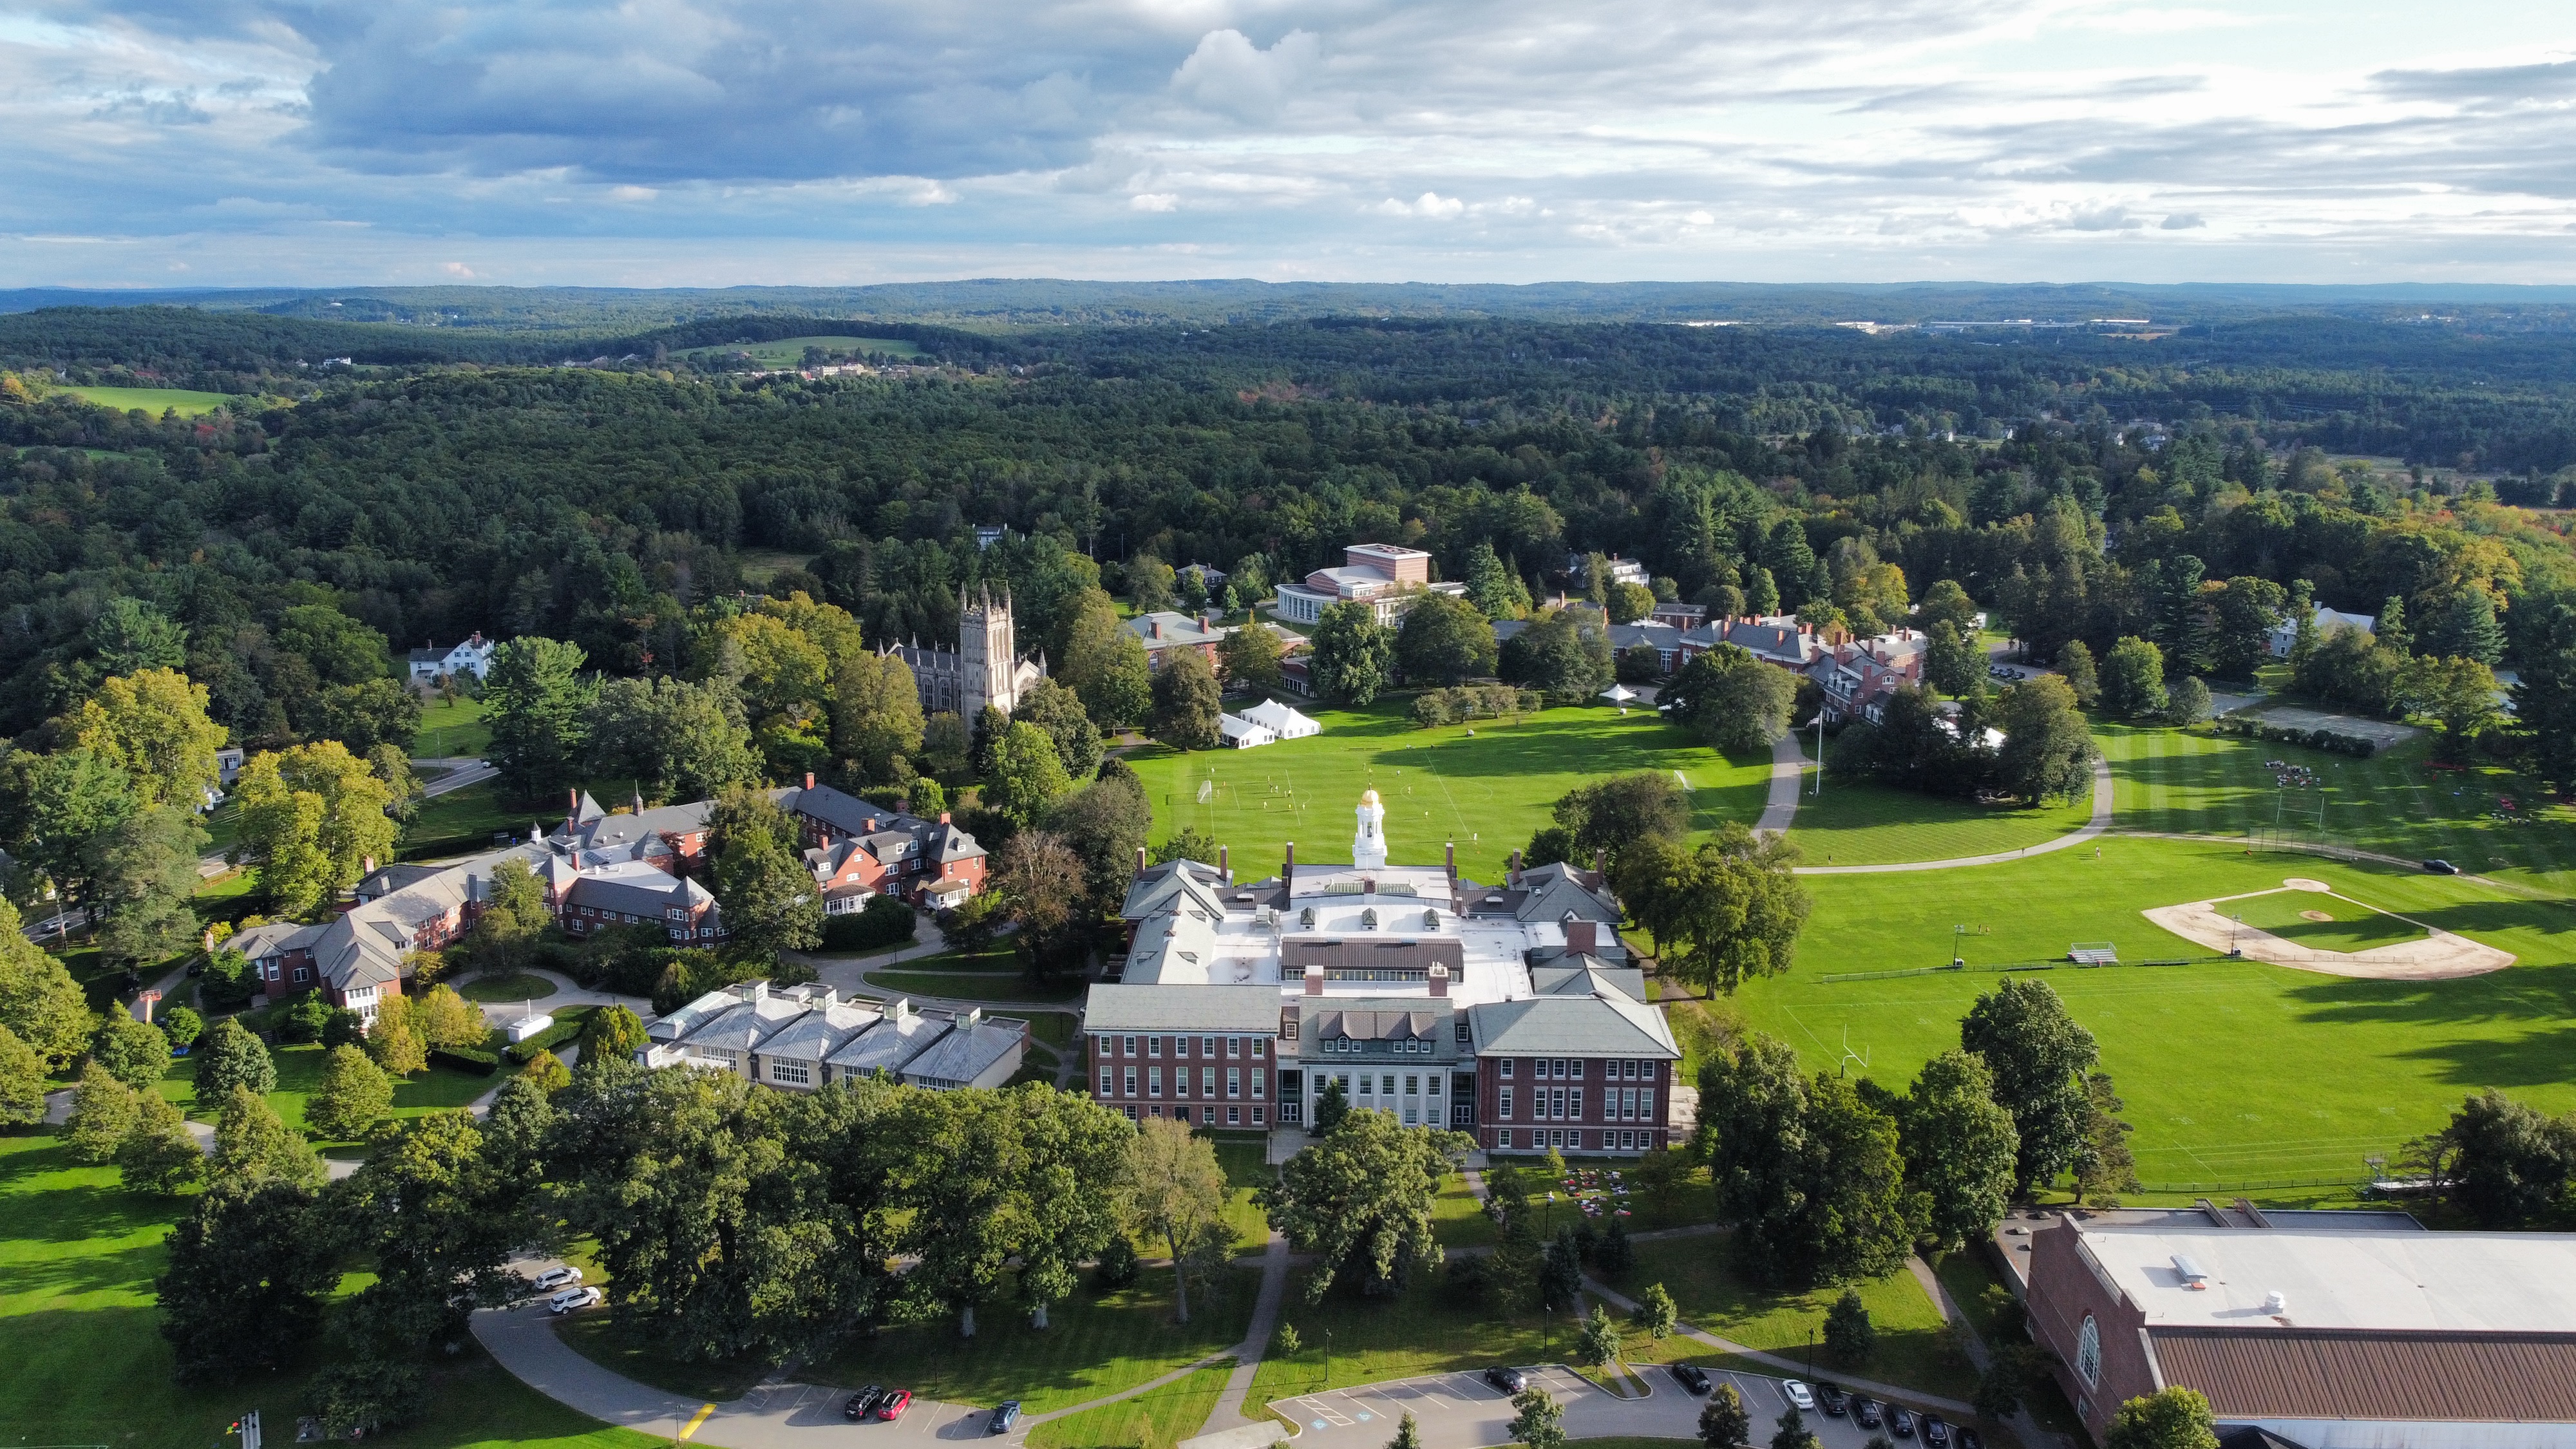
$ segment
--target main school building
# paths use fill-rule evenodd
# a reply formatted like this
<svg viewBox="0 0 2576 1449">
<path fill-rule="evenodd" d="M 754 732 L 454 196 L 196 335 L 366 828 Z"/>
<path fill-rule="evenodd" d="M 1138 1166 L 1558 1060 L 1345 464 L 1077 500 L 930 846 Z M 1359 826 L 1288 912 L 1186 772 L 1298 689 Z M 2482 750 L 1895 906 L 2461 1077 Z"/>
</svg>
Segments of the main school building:
<svg viewBox="0 0 2576 1449">
<path fill-rule="evenodd" d="M 1672 1140 L 1671 1097 L 1680 1052 L 1661 1014 L 1646 1002 L 1642 973 L 1615 929 L 1621 912 L 1598 871 L 1562 865 L 1512 869 L 1503 885 L 1485 886 L 1457 875 L 1453 847 L 1442 867 L 1390 865 L 1381 803 L 1372 790 L 1359 803 L 1350 864 L 1299 864 L 1292 842 L 1276 877 L 1238 883 L 1228 858 L 1137 868 L 1124 907 L 1130 942 L 1113 980 L 1090 988 L 1084 1023 L 1093 1096 L 1131 1118 L 1167 1117 L 1217 1129 L 1265 1130 L 1304 1125 L 1330 1087 L 1352 1108 L 1388 1111 L 1404 1123 L 1466 1131 L 1495 1153 L 1642 1154 Z"/>
</svg>

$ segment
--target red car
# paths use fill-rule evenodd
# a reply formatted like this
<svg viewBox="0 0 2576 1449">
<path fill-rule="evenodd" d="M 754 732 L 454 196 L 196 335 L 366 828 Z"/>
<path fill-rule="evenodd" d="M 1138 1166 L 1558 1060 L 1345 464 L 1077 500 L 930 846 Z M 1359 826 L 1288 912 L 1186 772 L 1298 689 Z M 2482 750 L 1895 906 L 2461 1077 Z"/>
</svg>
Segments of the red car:
<svg viewBox="0 0 2576 1449">
<path fill-rule="evenodd" d="M 889 1422 L 899 1418 L 912 1401 L 914 1395 L 908 1390 L 897 1389 L 888 1394 L 878 1409 L 878 1419 Z"/>
</svg>

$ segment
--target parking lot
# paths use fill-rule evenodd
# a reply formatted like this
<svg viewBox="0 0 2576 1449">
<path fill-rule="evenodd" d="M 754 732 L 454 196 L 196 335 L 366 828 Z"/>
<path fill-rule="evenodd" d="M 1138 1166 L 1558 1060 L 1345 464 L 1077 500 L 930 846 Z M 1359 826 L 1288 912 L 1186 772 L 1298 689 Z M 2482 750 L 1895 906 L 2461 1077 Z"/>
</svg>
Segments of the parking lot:
<svg viewBox="0 0 2576 1449">
<path fill-rule="evenodd" d="M 1426 1449 L 1473 1449 L 1509 1443 L 1508 1426 L 1514 1415 L 1508 1397 L 1472 1372 L 1458 1372 L 1357 1387 L 1273 1402 L 1274 1410 L 1297 1421 L 1300 1445 L 1374 1449 L 1391 1439 L 1403 1414 L 1416 1417 Z M 1640 1370 L 1651 1392 L 1642 1399 L 1619 1399 L 1558 1366 L 1523 1370 L 1563 1406 L 1569 1438 L 1625 1436 L 1694 1439 L 1702 1399 L 1692 1396 L 1661 1366 Z M 1712 1383 L 1733 1383 L 1753 1419 L 1755 1442 L 1767 1442 L 1777 1419 L 1789 1406 L 1778 1378 L 1710 1370 Z M 1861 1429 L 1848 1416 L 1832 1417 L 1818 1411 L 1804 1416 L 1826 1449 L 1861 1449 L 1873 1432 Z"/>
<path fill-rule="evenodd" d="M 722 1413 L 738 1418 L 759 1418 L 790 1428 L 831 1428 L 848 1433 L 851 1446 L 886 1448 L 935 1440 L 984 1440 L 992 1407 L 947 1403 L 916 1397 L 900 1419 L 890 1423 L 874 1420 L 854 1424 L 843 1418 L 843 1405 L 853 1391 L 843 1388 L 788 1383 L 759 1385 L 742 1399 L 725 1407 Z M 1017 1442 L 1022 1436 L 1016 1432 L 1001 1444 Z"/>
</svg>

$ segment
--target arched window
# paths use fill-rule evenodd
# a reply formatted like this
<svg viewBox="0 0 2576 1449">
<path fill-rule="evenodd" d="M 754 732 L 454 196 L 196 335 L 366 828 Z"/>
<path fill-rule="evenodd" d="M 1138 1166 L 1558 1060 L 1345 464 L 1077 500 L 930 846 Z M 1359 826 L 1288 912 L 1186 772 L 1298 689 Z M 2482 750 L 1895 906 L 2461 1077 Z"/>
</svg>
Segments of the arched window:
<svg viewBox="0 0 2576 1449">
<path fill-rule="evenodd" d="M 2095 1319 L 2088 1314 L 2081 1324 L 2076 1352 L 2075 1367 L 2087 1386 L 2098 1388 L 2102 1365 L 2101 1336 Z"/>
</svg>

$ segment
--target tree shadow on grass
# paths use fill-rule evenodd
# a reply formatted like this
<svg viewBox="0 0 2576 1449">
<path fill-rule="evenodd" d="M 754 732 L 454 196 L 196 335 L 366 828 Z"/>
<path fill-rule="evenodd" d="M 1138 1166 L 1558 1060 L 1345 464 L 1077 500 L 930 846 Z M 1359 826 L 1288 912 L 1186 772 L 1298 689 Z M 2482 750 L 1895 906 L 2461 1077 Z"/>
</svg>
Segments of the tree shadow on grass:
<svg viewBox="0 0 2576 1449">
<path fill-rule="evenodd" d="M 2490 1028 L 2491 1036 L 2428 1042 L 2397 1054 L 2400 1059 L 2444 1064 L 2440 1079 L 2465 1088 L 2559 1085 L 2569 1081 L 2569 1065 L 2576 1057 L 2576 969 L 2576 964 L 2518 967 L 2478 977 L 2442 982 L 2371 981 L 2328 977 L 2290 990 L 2304 1021 L 2321 1024 L 2375 1024 L 2419 1027 Z"/>
</svg>

